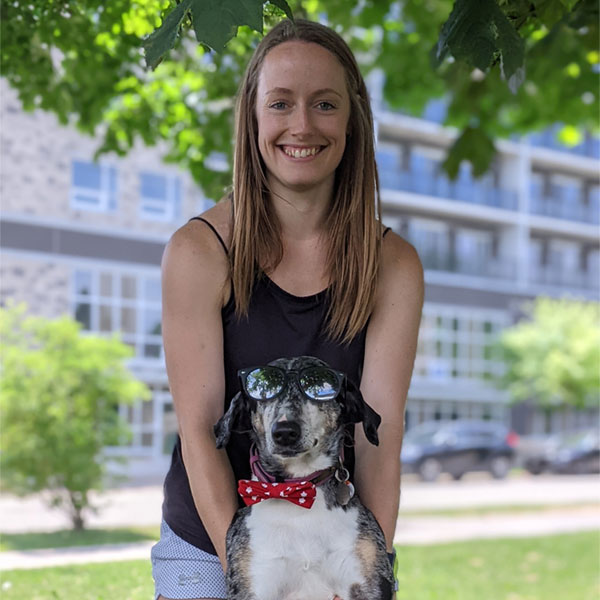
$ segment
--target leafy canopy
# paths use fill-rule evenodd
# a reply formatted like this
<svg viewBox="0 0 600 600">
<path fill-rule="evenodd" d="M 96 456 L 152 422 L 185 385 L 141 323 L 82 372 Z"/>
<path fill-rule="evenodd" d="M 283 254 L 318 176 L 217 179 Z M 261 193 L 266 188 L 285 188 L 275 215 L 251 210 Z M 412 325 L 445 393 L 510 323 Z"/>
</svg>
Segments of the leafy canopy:
<svg viewBox="0 0 600 600">
<path fill-rule="evenodd" d="M 244 69 L 263 31 L 287 15 L 327 22 L 346 39 L 355 52 L 365 75 L 378 68 L 385 74 L 384 99 L 388 107 L 419 116 L 431 99 L 444 97 L 449 104 L 445 124 L 458 128 L 458 136 L 444 167 L 454 175 L 463 159 L 472 161 L 476 175 L 485 172 L 494 156 L 494 138 L 537 131 L 561 121 L 564 141 L 579 143 L 582 130 L 598 130 L 599 49 L 597 0 L 430 0 L 393 1 L 381 0 L 279 0 L 268 3 L 252 0 L 80 0 L 65 3 L 43 0 L 34 3 L 7 2 L 2 5 L 2 74 L 17 91 L 26 109 L 40 108 L 54 112 L 63 123 L 76 123 L 82 131 L 102 137 L 99 152 L 127 153 L 139 139 L 146 145 L 161 144 L 166 160 L 187 168 L 209 196 L 218 199 L 231 181 L 233 99 Z M 156 69 L 144 70 L 144 46 L 146 61 Z"/>
<path fill-rule="evenodd" d="M 106 461 L 102 452 L 106 446 L 121 444 L 129 438 L 129 429 L 119 416 L 118 406 L 149 397 L 148 388 L 132 376 L 123 362 L 131 356 L 132 350 L 116 338 L 103 338 L 81 334 L 79 323 L 67 317 L 51 320 L 26 315 L 25 305 L 0 308 L 0 410 L 2 414 L 2 435 L 0 439 L 0 459 L 2 487 L 19 494 L 27 494 L 47 490 L 50 503 L 66 510 L 70 515 L 75 528 L 83 528 L 84 512 L 91 507 L 89 491 L 102 489 L 106 473 Z"/>
<path fill-rule="evenodd" d="M 503 381 L 515 401 L 533 400 L 543 406 L 549 408 L 570 405 L 577 408 L 597 407 L 600 396 L 600 304 L 565 300 L 555 300 L 543 297 L 526 306 L 526 319 L 507 329 L 501 335 L 500 342 L 507 368 Z"/>
</svg>

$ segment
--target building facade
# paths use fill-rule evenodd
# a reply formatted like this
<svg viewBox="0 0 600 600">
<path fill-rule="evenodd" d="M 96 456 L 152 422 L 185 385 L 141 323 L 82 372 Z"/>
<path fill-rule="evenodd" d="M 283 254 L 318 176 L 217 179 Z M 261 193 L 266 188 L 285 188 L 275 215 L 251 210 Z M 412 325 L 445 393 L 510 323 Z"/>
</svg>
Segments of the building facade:
<svg viewBox="0 0 600 600">
<path fill-rule="evenodd" d="M 519 433 L 539 433 L 573 428 L 590 422 L 598 411 L 557 411 L 550 415 L 531 406 L 510 407 L 507 395 L 491 383 L 503 371 L 501 357 L 495 355 L 493 343 L 500 331 L 520 318 L 523 304 L 540 295 L 598 301 L 600 293 L 600 223 L 599 140 L 588 136 L 580 146 L 570 149 L 557 144 L 553 131 L 518 141 L 497 140 L 497 155 L 490 171 L 483 178 L 474 178 L 468 164 L 462 163 L 457 180 L 449 181 L 441 166 L 454 134 L 439 124 L 444 118 L 444 101 L 430 102 L 421 120 L 388 111 L 380 101 L 376 116 L 378 127 L 377 158 L 382 192 L 384 221 L 416 246 L 425 269 L 426 296 L 418 350 L 407 412 L 407 426 L 431 419 L 466 417 L 493 418 L 508 421 Z"/>
<path fill-rule="evenodd" d="M 542 294 L 598 300 L 600 264 L 598 229 L 600 222 L 599 143 L 593 139 L 570 151 L 541 136 L 523 141 L 499 141 L 499 154 L 489 175 L 475 180 L 466 165 L 452 182 L 441 171 L 443 156 L 454 135 L 439 124 L 443 104 L 433 102 L 422 119 L 398 115 L 375 103 L 378 137 L 377 156 L 381 182 L 384 222 L 415 245 L 425 266 L 426 296 L 417 357 L 407 411 L 407 427 L 432 419 L 467 417 L 503 420 L 524 431 L 558 430 L 585 422 L 591 415 L 573 412 L 557 413 L 550 422 L 533 409 L 511 410 L 506 395 L 491 384 L 502 368 L 500 357 L 494 355 L 493 343 L 499 332 L 517 319 L 523 302 Z M 136 476 L 159 474 L 165 471 L 176 432 L 176 421 L 166 375 L 161 340 L 160 307 L 160 263 L 163 247 L 175 229 L 212 205 L 187 174 L 161 162 L 159 149 L 140 147 L 124 158 L 105 157 L 93 162 L 97 142 L 57 123 L 53 116 L 44 112 L 24 113 L 15 94 L 2 83 L 0 193 L 2 213 L 0 221 L 0 302 L 26 302 L 31 313 L 51 317 L 67 313 L 80 321 L 85 331 L 102 334 L 117 331 L 136 351 L 130 367 L 152 389 L 152 400 L 121 409 L 133 432 L 131 447 L 106 450 L 129 455 Z"/>
</svg>

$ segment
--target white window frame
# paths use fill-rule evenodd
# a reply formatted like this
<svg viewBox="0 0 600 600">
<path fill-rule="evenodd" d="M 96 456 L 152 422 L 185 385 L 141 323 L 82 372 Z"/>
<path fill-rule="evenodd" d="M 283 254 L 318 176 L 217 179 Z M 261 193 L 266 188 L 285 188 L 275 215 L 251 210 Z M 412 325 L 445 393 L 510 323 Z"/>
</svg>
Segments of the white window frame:
<svg viewBox="0 0 600 600">
<path fill-rule="evenodd" d="M 73 270 L 72 277 L 71 294 L 72 313 L 75 317 L 78 305 L 87 303 L 90 307 L 90 328 L 84 330 L 96 335 L 111 335 L 115 332 L 120 332 L 122 340 L 132 346 L 135 350 L 135 361 L 148 361 L 152 364 L 159 361 L 164 361 L 164 351 L 162 343 L 162 335 L 147 333 L 145 329 L 145 318 L 149 310 L 161 313 L 161 299 L 153 300 L 147 297 L 144 291 L 145 287 L 148 283 L 160 285 L 160 273 L 153 274 L 147 273 L 135 273 L 129 270 L 115 270 L 104 268 L 91 268 L 81 267 Z M 135 332 L 121 332 L 123 309 L 133 309 L 135 313 Z M 77 272 L 91 276 L 91 289 L 89 294 L 78 294 L 75 284 Z M 136 297 L 132 299 L 122 297 L 122 277 L 129 277 L 135 281 L 136 289 Z M 102 296 L 100 289 L 100 278 L 107 275 L 111 277 L 112 287 L 112 293 L 108 296 Z M 101 330 L 101 313 L 110 315 L 111 325 L 110 330 Z M 146 345 L 159 346 L 158 356 L 146 356 L 145 349 Z"/>
<path fill-rule="evenodd" d="M 183 195 L 181 178 L 176 175 L 144 171 L 139 173 L 139 188 L 140 192 L 139 215 L 141 219 L 150 221 L 167 222 L 172 222 L 181 216 L 181 208 Z M 160 199 L 145 197 L 142 191 L 143 189 L 142 180 L 145 176 L 165 178 L 166 196 L 164 199 Z"/>
<path fill-rule="evenodd" d="M 115 213 L 118 208 L 118 172 L 115 166 L 102 163 L 96 163 L 88 160 L 72 159 L 71 164 L 71 177 L 70 200 L 71 208 L 77 210 L 110 213 Z M 76 163 L 84 165 L 92 166 L 100 170 L 100 189 L 75 185 L 74 178 Z M 95 198 L 95 203 L 85 202 L 78 199 L 79 194 Z M 111 173 L 114 179 L 114 189 L 111 189 Z"/>
<path fill-rule="evenodd" d="M 432 383 L 445 383 L 451 381 L 487 381 L 489 378 L 503 374 L 504 366 L 503 361 L 485 356 L 485 347 L 490 348 L 498 334 L 509 324 L 508 314 L 501 310 L 439 305 L 426 302 L 423 309 L 413 380 L 428 381 Z"/>
</svg>

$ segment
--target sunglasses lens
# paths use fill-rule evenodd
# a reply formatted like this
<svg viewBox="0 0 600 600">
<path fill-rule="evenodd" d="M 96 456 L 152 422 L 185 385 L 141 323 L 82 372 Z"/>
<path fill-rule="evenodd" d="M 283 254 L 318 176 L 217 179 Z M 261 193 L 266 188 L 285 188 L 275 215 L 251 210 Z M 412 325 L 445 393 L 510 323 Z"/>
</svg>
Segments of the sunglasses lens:
<svg viewBox="0 0 600 600">
<path fill-rule="evenodd" d="M 302 389 L 306 395 L 315 400 L 331 400 L 336 397 L 340 390 L 339 380 L 335 372 L 326 368 L 317 367 L 303 370 L 300 377 L 300 384 Z"/>
<path fill-rule="evenodd" d="M 261 367 L 253 370 L 247 375 L 245 381 L 246 391 L 251 398 L 258 400 L 264 400 L 273 398 L 284 388 L 285 380 L 283 373 L 276 369 L 267 367 Z"/>
</svg>

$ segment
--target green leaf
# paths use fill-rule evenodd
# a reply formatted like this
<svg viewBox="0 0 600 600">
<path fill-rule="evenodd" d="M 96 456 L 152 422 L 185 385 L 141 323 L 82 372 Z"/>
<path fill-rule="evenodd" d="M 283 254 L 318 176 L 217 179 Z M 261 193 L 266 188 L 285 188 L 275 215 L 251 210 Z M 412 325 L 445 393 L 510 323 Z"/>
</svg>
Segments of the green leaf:
<svg viewBox="0 0 600 600">
<path fill-rule="evenodd" d="M 167 52 L 174 47 L 180 27 L 185 16 L 191 5 L 194 0 L 182 0 L 167 16 L 160 27 L 144 40 L 143 45 L 145 52 L 145 58 L 147 67 L 154 69 L 158 66 Z"/>
<path fill-rule="evenodd" d="M 467 160 L 473 165 L 473 175 L 480 176 L 486 172 L 496 152 L 493 141 L 481 128 L 471 127 L 466 127 L 456 140 L 450 150 L 446 159 L 442 165 L 444 169 L 452 179 L 456 178 L 462 161 Z"/>
<path fill-rule="evenodd" d="M 560 0 L 561 4 L 569 11 L 573 9 L 576 4 L 577 4 L 578 0 Z"/>
<path fill-rule="evenodd" d="M 231 38 L 236 35 L 238 26 L 247 25 L 252 29 L 260 33 L 263 31 L 263 0 L 192 0 L 192 16 L 193 26 L 198 42 L 205 44 L 216 50 L 221 50 Z"/>
<path fill-rule="evenodd" d="M 517 90 L 524 78 L 524 57 L 525 49 L 524 42 L 494 0 L 456 0 L 452 12 L 443 27 L 435 51 L 435 61 L 438 67 L 450 53 L 457 60 L 463 61 L 485 72 L 495 61 L 499 60 L 503 77 L 513 92 Z"/>
<path fill-rule="evenodd" d="M 263 0 L 182 0 L 167 16 L 160 27 L 143 42 L 147 66 L 153 69 L 158 66 L 168 51 L 174 47 L 177 37 L 186 14 L 191 13 L 193 28 L 198 42 L 216 50 L 222 50 L 230 39 L 235 36 L 239 26 L 245 25 L 262 34 L 263 28 Z M 282 9 L 286 14 L 291 15 L 291 9 L 285 0 L 276 0 L 272 2 Z"/>
<path fill-rule="evenodd" d="M 597 32 L 600 13 L 600 8 L 597 0 L 579 0 L 576 4 L 571 13 L 568 22 L 569 26 L 575 29 L 587 28 L 593 23 Z"/>
<path fill-rule="evenodd" d="M 293 13 L 289 5 L 286 0 L 269 0 L 269 3 L 277 7 L 284 12 L 289 19 L 293 21 L 294 19 Z"/>
</svg>

